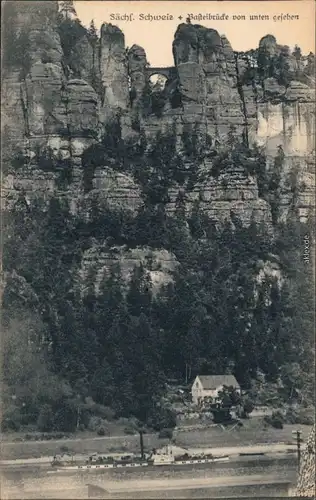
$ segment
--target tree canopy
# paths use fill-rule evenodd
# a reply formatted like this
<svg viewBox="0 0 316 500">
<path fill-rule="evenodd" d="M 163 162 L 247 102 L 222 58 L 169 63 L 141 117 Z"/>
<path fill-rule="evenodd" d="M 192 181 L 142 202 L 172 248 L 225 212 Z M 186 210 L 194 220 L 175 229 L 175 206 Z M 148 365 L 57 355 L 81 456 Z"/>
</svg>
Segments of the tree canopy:
<svg viewBox="0 0 316 500">
<path fill-rule="evenodd" d="M 262 181 L 262 192 L 275 208 L 274 229 L 252 221 L 247 227 L 241 223 L 216 225 L 201 208 L 199 200 L 188 214 L 183 190 L 179 190 L 174 213 L 165 212 L 169 189 L 178 178 L 181 168 L 172 135 L 166 138 L 158 136 L 143 164 L 140 155 L 128 167 L 143 190 L 143 206 L 134 216 L 97 202 L 88 219 L 72 214 L 64 197 L 52 197 L 47 208 L 40 202 L 25 203 L 22 193 L 11 212 L 5 228 L 3 265 L 7 276 L 3 297 L 4 358 L 5 398 L 8 405 L 3 417 L 7 428 L 37 422 L 40 428 L 75 428 L 77 410 L 89 396 L 101 407 L 111 407 L 117 416 L 132 416 L 155 425 L 172 419 L 158 403 L 169 378 L 185 381 L 188 371 L 192 379 L 199 373 L 233 373 L 244 388 L 250 387 L 260 372 L 271 382 L 282 381 L 284 389 L 280 397 L 311 401 L 312 395 L 311 384 L 304 384 L 313 362 L 311 349 L 313 326 L 312 270 L 302 259 L 302 235 L 311 233 L 311 227 L 300 222 L 294 212 L 287 223 L 278 219 L 278 192 L 284 152 L 279 151 L 272 169 Z M 137 261 L 127 280 L 119 259 L 102 270 L 97 259 L 89 270 L 84 289 L 79 279 L 84 251 L 105 241 L 110 250 L 113 246 L 164 248 L 174 255 L 178 263 L 170 279 L 153 294 L 152 272 L 148 265 Z M 235 149 L 232 156 L 232 162 L 242 163 L 259 178 L 260 169 L 249 162 L 250 152 Z M 282 280 L 264 271 L 265 262 L 277 261 Z M 262 155 L 254 153 L 255 162 L 262 166 Z M 249 401 L 245 413 L 252 408 Z"/>
</svg>

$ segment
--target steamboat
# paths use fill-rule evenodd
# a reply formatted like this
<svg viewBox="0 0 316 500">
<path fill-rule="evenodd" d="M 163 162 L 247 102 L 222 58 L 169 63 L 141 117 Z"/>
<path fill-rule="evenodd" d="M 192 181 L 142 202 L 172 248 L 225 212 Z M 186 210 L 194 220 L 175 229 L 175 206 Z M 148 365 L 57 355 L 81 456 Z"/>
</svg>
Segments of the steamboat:
<svg viewBox="0 0 316 500">
<path fill-rule="evenodd" d="M 142 467 L 150 468 L 163 467 L 171 467 L 176 468 L 190 466 L 207 467 L 216 462 L 227 462 L 230 456 L 220 456 L 216 457 L 209 453 L 191 454 L 184 450 L 180 453 L 178 448 L 168 445 L 159 449 L 153 449 L 151 453 L 145 453 L 144 450 L 142 434 L 140 434 L 141 455 L 107 456 L 103 456 L 98 454 L 79 460 L 71 460 L 66 461 L 55 456 L 51 464 L 55 470 L 62 471 L 92 471 L 108 469 L 119 469 L 126 468 L 133 469 L 138 469 Z"/>
</svg>

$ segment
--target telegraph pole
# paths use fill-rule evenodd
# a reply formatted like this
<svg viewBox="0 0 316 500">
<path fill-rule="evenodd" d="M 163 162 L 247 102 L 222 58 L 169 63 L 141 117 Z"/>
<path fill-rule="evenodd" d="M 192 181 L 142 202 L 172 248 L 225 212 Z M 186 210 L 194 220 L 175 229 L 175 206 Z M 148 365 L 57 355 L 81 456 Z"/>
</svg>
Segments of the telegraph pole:
<svg viewBox="0 0 316 500">
<path fill-rule="evenodd" d="M 295 436 L 297 448 L 298 468 L 299 466 L 300 468 L 301 450 L 301 444 L 303 441 L 303 439 L 301 437 L 301 430 L 295 430 L 297 431 L 292 431 L 292 435 L 293 433 Z"/>
</svg>

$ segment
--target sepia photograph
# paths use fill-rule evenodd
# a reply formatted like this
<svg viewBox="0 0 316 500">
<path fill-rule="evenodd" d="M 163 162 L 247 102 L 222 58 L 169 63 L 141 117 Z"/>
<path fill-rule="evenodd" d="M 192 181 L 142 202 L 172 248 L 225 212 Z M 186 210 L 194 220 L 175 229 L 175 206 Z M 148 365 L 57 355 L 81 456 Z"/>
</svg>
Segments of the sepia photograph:
<svg viewBox="0 0 316 500">
<path fill-rule="evenodd" d="M 0 425 L 0 500 L 38 499 L 182 499 L 315 498 L 315 16 L 315 0 L 272 1 L 2 0 L 1 5 L 1 132 Z"/>
</svg>

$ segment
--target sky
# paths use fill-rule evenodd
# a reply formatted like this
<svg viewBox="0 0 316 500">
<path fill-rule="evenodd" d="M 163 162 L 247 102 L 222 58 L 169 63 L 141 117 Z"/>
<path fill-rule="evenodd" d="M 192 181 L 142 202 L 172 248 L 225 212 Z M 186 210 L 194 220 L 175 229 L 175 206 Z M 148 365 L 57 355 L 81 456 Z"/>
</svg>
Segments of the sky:
<svg viewBox="0 0 316 500">
<path fill-rule="evenodd" d="M 104 22 L 111 23 L 120 27 L 124 33 L 126 46 L 130 47 L 134 44 L 138 44 L 144 48 L 151 66 L 166 66 L 173 65 L 172 48 L 172 43 L 177 26 L 187 18 L 188 14 L 194 14 L 228 16 L 225 20 L 193 20 L 192 23 L 201 24 L 207 27 L 216 29 L 222 35 L 226 35 L 234 50 L 241 51 L 257 47 L 261 38 L 267 34 L 275 35 L 278 43 L 292 47 L 296 44 L 300 46 L 304 54 L 315 51 L 315 0 L 269 1 L 270 0 L 250 2 L 232 0 L 228 1 L 128 1 L 109 1 L 81 0 L 74 2 L 78 17 L 84 25 L 88 26 L 93 18 L 98 29 Z M 154 16 L 158 15 L 173 16 L 173 20 L 152 21 L 138 19 L 141 14 Z M 111 19 L 111 15 L 127 15 L 129 19 L 133 16 L 133 20 L 115 20 Z M 249 16 L 268 16 L 270 19 L 250 20 Z M 288 15 L 299 17 L 290 20 L 276 16 Z M 246 19 L 233 20 L 234 16 L 246 16 Z"/>
</svg>

